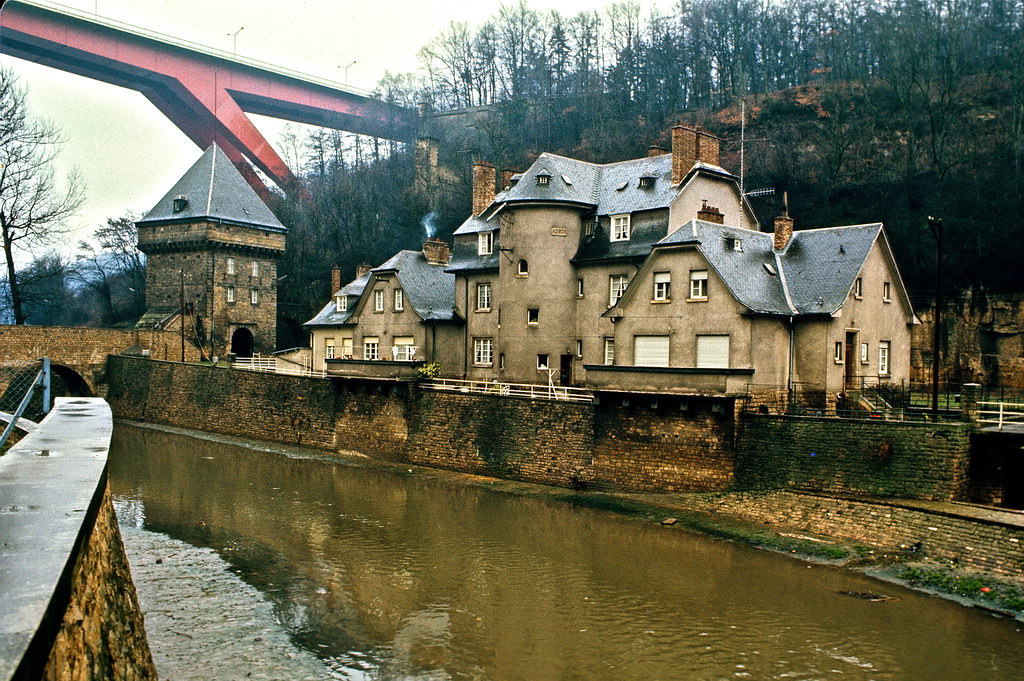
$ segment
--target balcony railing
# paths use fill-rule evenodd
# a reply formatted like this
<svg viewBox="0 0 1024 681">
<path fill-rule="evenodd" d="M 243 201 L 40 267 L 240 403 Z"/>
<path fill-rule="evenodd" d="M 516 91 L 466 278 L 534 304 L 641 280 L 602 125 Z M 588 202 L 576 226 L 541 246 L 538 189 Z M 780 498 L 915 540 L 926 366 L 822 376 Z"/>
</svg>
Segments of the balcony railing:
<svg viewBox="0 0 1024 681">
<path fill-rule="evenodd" d="M 519 397 L 588 403 L 592 403 L 594 399 L 593 393 L 579 388 L 547 385 L 508 383 L 493 381 L 450 379 L 435 379 L 420 383 L 421 388 L 432 390 L 498 396 Z"/>
<path fill-rule="evenodd" d="M 392 347 L 392 359 L 395 361 L 413 361 L 418 347 L 413 345 L 398 345 Z"/>
</svg>

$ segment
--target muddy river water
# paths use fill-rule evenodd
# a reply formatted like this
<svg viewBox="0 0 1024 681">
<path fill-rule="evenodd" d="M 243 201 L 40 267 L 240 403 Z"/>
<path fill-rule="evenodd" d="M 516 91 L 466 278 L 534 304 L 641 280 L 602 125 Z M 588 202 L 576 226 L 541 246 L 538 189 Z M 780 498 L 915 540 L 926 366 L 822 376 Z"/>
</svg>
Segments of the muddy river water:
<svg viewBox="0 0 1024 681">
<path fill-rule="evenodd" d="M 267 655 L 305 661 L 289 678 L 555 680 L 855 679 L 917 681 L 1011 679 L 1024 677 L 1024 637 L 1022 624 L 872 580 L 853 571 L 817 566 L 613 513 L 500 492 L 442 476 L 378 468 L 118 425 L 111 457 L 111 484 L 131 559 L 149 570 L 185 569 L 177 557 L 193 551 L 205 558 L 188 566 L 197 593 L 209 596 L 219 582 L 260 604 L 252 617 L 234 618 L 217 630 L 236 645 L 266 648 L 273 637 L 240 632 L 258 617 L 279 634 L 284 647 Z M 182 576 L 164 580 L 163 592 L 146 597 L 147 582 L 136 577 L 145 610 L 207 608 L 204 620 L 218 620 L 220 601 L 192 604 Z M 199 678 L 221 678 L 195 651 L 182 651 L 187 666 L 204 670 Z M 878 604 L 841 594 L 845 591 L 879 592 L 898 598 Z M 163 657 L 175 658 L 174 641 L 151 632 L 151 642 Z M 275 678 L 256 661 L 237 678 Z M 215 641 L 207 645 L 211 655 L 226 649 Z M 197 638 L 183 631 L 181 641 Z"/>
</svg>

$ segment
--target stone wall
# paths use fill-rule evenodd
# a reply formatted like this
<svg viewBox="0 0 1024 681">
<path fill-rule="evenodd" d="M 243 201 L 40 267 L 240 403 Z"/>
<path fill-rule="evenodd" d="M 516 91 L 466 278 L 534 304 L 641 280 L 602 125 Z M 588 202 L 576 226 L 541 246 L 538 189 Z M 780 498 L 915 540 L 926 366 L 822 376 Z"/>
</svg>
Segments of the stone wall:
<svg viewBox="0 0 1024 681">
<path fill-rule="evenodd" d="M 723 514 L 762 524 L 784 526 L 838 539 L 859 543 L 876 552 L 896 552 L 915 557 L 951 562 L 960 568 L 1002 575 L 1019 581 L 1024 573 L 1024 529 L 998 522 L 959 517 L 934 509 L 878 500 L 858 500 L 778 492 L 733 494 L 724 496 L 707 495 L 688 497 L 681 501 L 693 509 Z"/>
<path fill-rule="evenodd" d="M 784 489 L 841 494 L 947 500 L 970 498 L 971 430 L 969 425 L 743 414 L 735 421 L 731 401 L 663 396 L 601 396 L 597 405 L 420 390 L 413 384 L 386 380 L 294 377 L 118 356 L 109 358 L 109 401 L 118 417 L 325 449 L 468 472 L 566 486 L 584 484 L 597 489 L 666 492 Z"/>
<path fill-rule="evenodd" d="M 65 611 L 42 676 L 45 681 L 90 681 L 99 679 L 132 681 L 157 680 L 157 675 L 146 637 L 142 616 L 108 489 L 106 488 L 89 538 L 75 563 L 71 578 L 69 605 Z"/>
<path fill-rule="evenodd" d="M 418 464 L 519 480 L 566 486 L 578 485 L 591 477 L 591 453 L 593 449 L 594 413 L 592 405 L 566 402 L 540 401 L 508 397 L 424 391 L 419 392 L 411 415 L 408 460 Z"/>
<path fill-rule="evenodd" d="M 926 423 L 816 417 L 788 417 L 742 414 L 737 441 L 736 487 L 740 489 L 788 489 L 819 492 L 941 500 L 964 499 L 967 492 L 970 457 L 970 425 L 965 423 Z"/>
<path fill-rule="evenodd" d="M 627 398 L 602 398 L 595 421 L 593 477 L 598 484 L 639 491 L 684 492 L 723 490 L 732 488 L 735 459 L 734 432 L 731 403 L 721 401 L 677 398 L 662 396 L 655 398 L 634 396 Z"/>
<path fill-rule="evenodd" d="M 157 678 L 143 626 L 143 622 L 107 487 L 106 464 L 112 425 L 110 408 L 99 398 L 61 398 L 37 429 L 0 457 L 0 496 L 4 505 L 0 518 L 3 549 L 0 553 L 0 678 L 72 681 L 108 680 L 141 681 Z"/>
</svg>

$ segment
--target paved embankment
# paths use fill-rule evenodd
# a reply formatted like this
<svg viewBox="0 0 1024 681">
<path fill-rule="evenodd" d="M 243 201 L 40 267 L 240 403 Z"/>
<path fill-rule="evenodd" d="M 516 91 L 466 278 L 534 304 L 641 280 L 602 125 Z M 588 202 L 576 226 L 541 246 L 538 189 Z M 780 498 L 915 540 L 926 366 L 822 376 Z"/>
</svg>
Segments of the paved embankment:
<svg viewBox="0 0 1024 681">
<path fill-rule="evenodd" d="M 293 645 L 275 617 L 272 606 L 259 592 L 232 573 L 228 564 L 211 549 L 198 548 L 164 535 L 140 529 L 126 521 L 123 509 L 119 508 L 122 535 L 145 620 L 145 626 L 159 677 L 164 681 L 245 681 L 316 680 L 328 678 L 326 668 L 315 656 Z"/>
</svg>

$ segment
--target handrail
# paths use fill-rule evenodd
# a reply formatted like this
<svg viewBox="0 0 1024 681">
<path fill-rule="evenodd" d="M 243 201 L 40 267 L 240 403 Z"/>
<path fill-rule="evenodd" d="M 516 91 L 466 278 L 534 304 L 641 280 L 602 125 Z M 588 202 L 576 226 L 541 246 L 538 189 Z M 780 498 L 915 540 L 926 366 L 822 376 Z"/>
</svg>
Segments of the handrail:
<svg viewBox="0 0 1024 681">
<path fill-rule="evenodd" d="M 1008 423 L 1024 423 L 1024 403 L 1018 402 L 980 401 L 977 404 L 979 408 L 977 420 L 979 424 L 993 424 L 997 426 L 997 431 L 1001 432 Z M 994 407 L 987 410 L 981 407 Z"/>
<path fill-rule="evenodd" d="M 535 384 L 510 383 L 484 380 L 451 379 L 440 378 L 421 382 L 420 387 L 431 390 L 478 394 L 505 397 L 525 397 L 529 398 L 592 403 L 594 399 L 593 393 L 587 390 L 573 387 Z"/>
</svg>

